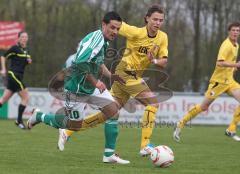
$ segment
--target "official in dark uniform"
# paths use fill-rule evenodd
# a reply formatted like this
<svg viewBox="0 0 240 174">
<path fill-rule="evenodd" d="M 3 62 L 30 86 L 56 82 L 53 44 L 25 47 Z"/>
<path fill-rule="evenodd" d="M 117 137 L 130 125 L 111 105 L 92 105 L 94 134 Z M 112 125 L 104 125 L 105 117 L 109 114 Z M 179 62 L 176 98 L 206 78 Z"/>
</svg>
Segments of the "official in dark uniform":
<svg viewBox="0 0 240 174">
<path fill-rule="evenodd" d="M 1 75 L 6 77 L 7 81 L 7 84 L 3 95 L 0 99 L 0 107 L 7 101 L 11 98 L 14 93 L 17 92 L 21 99 L 21 102 L 18 107 L 18 115 L 17 119 L 14 123 L 20 128 L 25 130 L 25 126 L 22 119 L 22 116 L 28 102 L 29 98 L 29 96 L 28 91 L 23 82 L 24 71 L 26 66 L 27 65 L 32 63 L 32 60 L 27 49 L 28 36 L 27 32 L 23 31 L 18 34 L 18 43 L 10 48 L 2 57 L 1 55 L 1 72 L 0 70 Z M 7 60 L 10 60 L 10 64 L 8 70 L 7 72 L 6 63 Z"/>
</svg>

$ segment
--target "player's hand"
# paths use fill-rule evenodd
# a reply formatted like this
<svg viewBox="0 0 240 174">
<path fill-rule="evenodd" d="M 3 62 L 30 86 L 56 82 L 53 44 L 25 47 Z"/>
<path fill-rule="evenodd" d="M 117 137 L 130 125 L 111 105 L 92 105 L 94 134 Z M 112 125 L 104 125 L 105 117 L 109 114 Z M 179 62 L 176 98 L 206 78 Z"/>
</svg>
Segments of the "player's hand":
<svg viewBox="0 0 240 174">
<path fill-rule="evenodd" d="M 112 83 L 113 81 L 117 81 L 122 84 L 126 84 L 125 80 L 123 78 L 116 74 L 112 74 L 111 77 L 111 79 Z"/>
<path fill-rule="evenodd" d="M 237 67 L 236 65 L 237 70 L 240 70 L 240 61 L 239 61 L 236 63 Z"/>
<path fill-rule="evenodd" d="M 162 59 L 152 59 L 151 62 L 152 63 L 155 65 L 156 65 L 161 68 L 165 68 L 167 64 L 168 60 L 164 58 L 160 58 Z"/>
<path fill-rule="evenodd" d="M 100 92 L 100 93 L 104 92 L 104 91 L 106 88 L 106 86 L 102 81 L 98 80 L 95 86 L 97 87 L 95 88 L 98 88 Z"/>
<path fill-rule="evenodd" d="M 28 65 L 29 64 L 33 63 L 32 62 L 32 59 L 31 58 L 27 58 Z"/>
<path fill-rule="evenodd" d="M 167 63 L 168 60 L 165 58 L 160 59 L 158 61 L 158 65 L 162 67 L 165 67 Z"/>
<path fill-rule="evenodd" d="M 6 70 L 1 69 L 3 70 L 0 71 L 0 73 L 2 76 L 6 76 Z"/>
<path fill-rule="evenodd" d="M 235 74 L 238 70 L 238 68 L 235 67 L 233 71 Z"/>
<path fill-rule="evenodd" d="M 154 53 L 159 49 L 159 46 L 158 45 L 154 45 L 152 49 L 148 51 L 147 56 L 150 62 L 153 62 L 151 61 L 155 59 Z"/>
<path fill-rule="evenodd" d="M 153 62 L 151 61 L 155 59 L 155 58 L 152 52 L 150 50 L 147 54 L 147 58 L 148 58 L 150 62 Z"/>
</svg>

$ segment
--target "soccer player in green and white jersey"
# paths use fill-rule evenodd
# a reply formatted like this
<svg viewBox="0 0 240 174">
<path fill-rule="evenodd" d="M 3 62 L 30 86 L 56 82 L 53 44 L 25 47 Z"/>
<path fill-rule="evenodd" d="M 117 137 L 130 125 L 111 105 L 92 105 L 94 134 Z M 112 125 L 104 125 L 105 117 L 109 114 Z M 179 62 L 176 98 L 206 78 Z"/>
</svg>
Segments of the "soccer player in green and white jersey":
<svg viewBox="0 0 240 174">
<path fill-rule="evenodd" d="M 53 127 L 78 131 L 79 130 L 83 130 L 104 122 L 108 119 L 118 114 L 119 107 L 117 102 L 113 98 L 103 82 L 100 79 L 102 75 L 109 78 L 113 81 L 116 80 L 123 84 L 125 82 L 118 75 L 112 74 L 108 70 L 104 64 L 104 55 L 108 46 L 108 41 L 112 41 L 116 37 L 121 26 L 122 20 L 120 16 L 115 12 L 108 12 L 104 17 L 102 23 L 102 28 L 85 36 L 79 44 L 77 52 L 75 57 L 71 63 L 71 67 L 68 70 L 68 75 L 64 79 L 64 89 L 66 97 L 71 100 L 65 100 L 65 114 L 45 114 L 36 109 L 28 121 L 28 128 L 31 129 L 35 125 L 41 122 Z M 83 106 L 79 103 L 86 103 L 97 106 L 102 111 L 93 116 L 89 116 L 85 118 L 82 118 L 82 112 Z M 117 156 L 116 156 L 115 160 L 122 160 Z M 129 162 L 123 160 L 124 162 L 129 163 Z"/>
</svg>

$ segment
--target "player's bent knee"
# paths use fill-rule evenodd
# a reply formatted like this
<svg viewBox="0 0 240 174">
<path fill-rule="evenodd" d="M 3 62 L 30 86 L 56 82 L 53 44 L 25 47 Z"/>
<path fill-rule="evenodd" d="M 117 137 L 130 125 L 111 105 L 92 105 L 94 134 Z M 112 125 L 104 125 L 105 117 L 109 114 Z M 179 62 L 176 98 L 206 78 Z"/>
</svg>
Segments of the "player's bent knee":
<svg viewBox="0 0 240 174">
<path fill-rule="evenodd" d="M 117 117 L 119 109 L 119 107 L 117 103 L 115 102 L 113 102 L 103 108 L 102 111 L 105 115 L 109 118 Z"/>
<path fill-rule="evenodd" d="M 204 106 L 206 105 L 202 106 L 201 107 L 202 112 L 203 111 L 207 111 L 209 107 L 210 106 Z"/>
</svg>

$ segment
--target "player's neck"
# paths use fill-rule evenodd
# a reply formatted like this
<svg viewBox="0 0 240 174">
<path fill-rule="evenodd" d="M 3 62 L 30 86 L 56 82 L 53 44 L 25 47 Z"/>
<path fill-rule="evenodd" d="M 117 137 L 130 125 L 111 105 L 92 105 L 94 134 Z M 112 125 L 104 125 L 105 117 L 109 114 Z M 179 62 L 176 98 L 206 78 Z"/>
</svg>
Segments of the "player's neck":
<svg viewBox="0 0 240 174">
<path fill-rule="evenodd" d="M 23 48 L 26 48 L 26 45 L 24 44 L 22 44 L 18 42 L 18 44 L 21 48 L 25 49 Z"/>
<path fill-rule="evenodd" d="M 150 29 L 150 27 L 146 26 L 148 37 L 152 38 L 156 37 L 157 34 L 157 30 L 156 32 Z"/>
<path fill-rule="evenodd" d="M 237 44 L 237 40 L 233 39 L 229 37 L 229 39 L 234 46 L 238 45 Z"/>
</svg>

